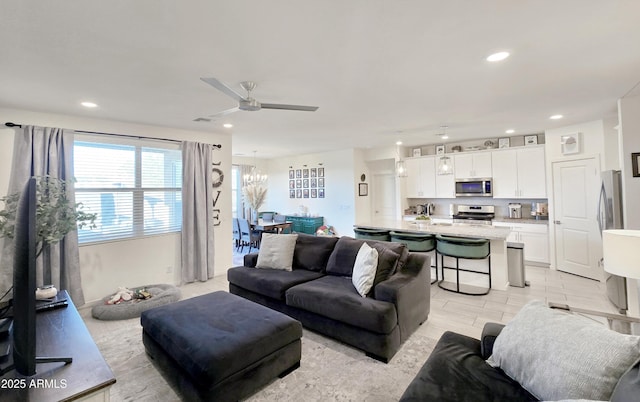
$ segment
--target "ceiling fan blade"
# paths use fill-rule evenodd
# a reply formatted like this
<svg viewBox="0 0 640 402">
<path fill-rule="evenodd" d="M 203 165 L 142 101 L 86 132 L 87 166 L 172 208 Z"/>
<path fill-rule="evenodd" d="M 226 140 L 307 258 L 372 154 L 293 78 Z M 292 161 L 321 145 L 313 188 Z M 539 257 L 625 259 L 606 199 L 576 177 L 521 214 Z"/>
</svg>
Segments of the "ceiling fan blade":
<svg viewBox="0 0 640 402">
<path fill-rule="evenodd" d="M 235 108 L 228 109 L 212 115 L 207 116 L 215 120 L 216 119 L 232 113 L 236 112 L 240 110 L 239 107 L 233 107 Z"/>
<path fill-rule="evenodd" d="M 305 111 L 315 111 L 319 108 L 316 106 L 307 106 L 297 105 L 279 104 L 265 103 L 261 103 L 261 108 L 264 109 L 280 109 L 284 110 Z"/>
<path fill-rule="evenodd" d="M 215 78 L 211 77 L 205 77 L 200 79 L 229 96 L 239 101 L 237 102 L 247 100 L 245 98 L 234 90 L 224 83 Z"/>
</svg>

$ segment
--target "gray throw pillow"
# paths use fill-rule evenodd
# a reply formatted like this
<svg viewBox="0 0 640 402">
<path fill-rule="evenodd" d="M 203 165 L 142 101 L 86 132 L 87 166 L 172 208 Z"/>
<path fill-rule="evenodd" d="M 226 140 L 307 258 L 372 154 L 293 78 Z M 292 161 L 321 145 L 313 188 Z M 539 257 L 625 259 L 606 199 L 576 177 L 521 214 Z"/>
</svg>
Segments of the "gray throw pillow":
<svg viewBox="0 0 640 402">
<path fill-rule="evenodd" d="M 298 234 L 281 234 L 263 233 L 260 245 L 260 248 L 256 265 L 257 268 L 265 268 L 286 270 L 291 271 L 296 241 Z"/>
<path fill-rule="evenodd" d="M 587 318 L 551 309 L 540 301 L 532 301 L 523 307 L 518 313 L 505 327 L 496 339 L 492 356 L 486 361 L 494 367 L 499 367 L 509 376 L 535 396 L 542 400 L 583 399 L 596 400 L 609 400 L 616 385 L 621 377 L 640 357 L 640 337 L 621 334 L 608 329 L 604 325 Z"/>
</svg>

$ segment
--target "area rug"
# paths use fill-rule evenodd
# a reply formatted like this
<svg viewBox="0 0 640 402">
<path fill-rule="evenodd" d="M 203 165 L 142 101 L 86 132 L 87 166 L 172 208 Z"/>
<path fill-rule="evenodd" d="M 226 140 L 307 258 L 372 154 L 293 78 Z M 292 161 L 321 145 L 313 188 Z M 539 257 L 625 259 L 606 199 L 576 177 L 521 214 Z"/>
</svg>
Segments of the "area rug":
<svg viewBox="0 0 640 402">
<path fill-rule="evenodd" d="M 277 379 L 250 397 L 247 401 L 381 401 L 398 400 L 434 348 L 436 341 L 426 335 L 426 326 L 421 326 L 403 345 L 401 349 L 387 365 L 366 356 L 364 352 L 305 329 L 303 333 L 301 367 L 285 377 Z M 144 350 L 139 319 L 132 319 L 115 322 L 95 322 L 90 326 L 93 337 L 101 352 L 115 374 L 117 381 L 111 389 L 111 400 L 124 401 L 178 401 L 179 398 L 151 363 Z"/>
</svg>

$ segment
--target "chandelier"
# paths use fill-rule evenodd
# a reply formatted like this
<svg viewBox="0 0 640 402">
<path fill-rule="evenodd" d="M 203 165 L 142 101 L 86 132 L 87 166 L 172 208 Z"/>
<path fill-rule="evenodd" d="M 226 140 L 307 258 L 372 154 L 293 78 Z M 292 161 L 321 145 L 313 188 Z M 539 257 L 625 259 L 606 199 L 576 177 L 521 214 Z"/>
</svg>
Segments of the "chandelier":
<svg viewBox="0 0 640 402">
<path fill-rule="evenodd" d="M 254 185 L 265 185 L 268 178 L 267 174 L 263 174 L 257 167 L 256 160 L 256 155 L 255 157 L 257 151 L 253 151 L 254 153 L 254 164 L 251 169 L 249 173 L 245 174 L 243 177 L 243 182 L 245 186 Z"/>
</svg>

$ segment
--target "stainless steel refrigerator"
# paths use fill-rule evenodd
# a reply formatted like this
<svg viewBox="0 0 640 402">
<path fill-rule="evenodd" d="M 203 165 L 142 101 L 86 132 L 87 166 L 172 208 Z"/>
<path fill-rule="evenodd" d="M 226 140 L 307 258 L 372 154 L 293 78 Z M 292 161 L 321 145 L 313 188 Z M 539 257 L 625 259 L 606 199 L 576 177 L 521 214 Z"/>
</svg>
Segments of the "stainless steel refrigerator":
<svg viewBox="0 0 640 402">
<path fill-rule="evenodd" d="M 598 223 L 600 231 L 607 229 L 623 229 L 622 210 L 621 183 L 621 172 L 618 170 L 608 170 L 601 173 L 602 181 L 598 205 Z M 627 301 L 626 278 L 606 273 L 606 261 L 604 261 L 607 292 L 608 298 L 616 307 L 620 313 L 624 313 L 628 307 Z"/>
</svg>

